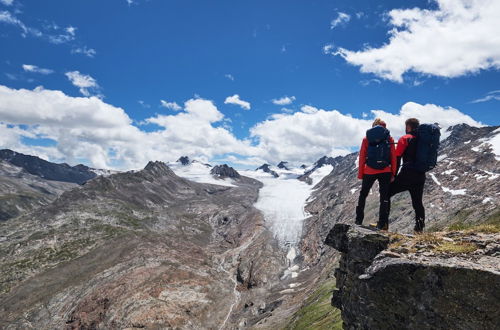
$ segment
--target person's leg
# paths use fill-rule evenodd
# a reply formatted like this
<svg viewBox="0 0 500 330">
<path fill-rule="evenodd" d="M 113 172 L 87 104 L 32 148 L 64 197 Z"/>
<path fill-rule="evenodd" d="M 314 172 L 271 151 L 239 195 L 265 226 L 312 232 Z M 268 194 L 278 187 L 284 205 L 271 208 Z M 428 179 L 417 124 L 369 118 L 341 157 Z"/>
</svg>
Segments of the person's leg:
<svg viewBox="0 0 500 330">
<path fill-rule="evenodd" d="M 389 213 L 390 201 L 389 203 L 390 185 L 391 173 L 383 173 L 378 175 L 379 191 L 380 197 L 379 220 L 377 226 L 379 229 L 383 229 L 387 230 L 389 221 L 388 216 L 389 218 Z"/>
<path fill-rule="evenodd" d="M 389 186 L 389 196 L 387 206 L 387 211 L 388 217 L 390 214 L 391 205 L 391 201 L 390 199 L 395 195 L 404 191 L 410 190 L 409 189 L 409 178 L 406 172 L 402 170 L 395 178 L 395 179 Z"/>
<path fill-rule="evenodd" d="M 422 180 L 418 180 L 421 182 L 417 182 L 410 190 L 410 193 L 413 207 L 415 212 L 415 225 L 414 230 L 417 232 L 422 232 L 425 226 L 425 209 L 423 205 L 423 193 L 425 181 L 425 175 Z"/>
<path fill-rule="evenodd" d="M 366 199 L 373 184 L 376 179 L 376 176 L 372 175 L 368 175 L 366 173 L 363 177 L 361 190 L 359 195 L 358 204 L 356 208 L 356 218 L 355 222 L 357 225 L 361 225 L 363 221 L 364 217 L 364 211 Z"/>
</svg>

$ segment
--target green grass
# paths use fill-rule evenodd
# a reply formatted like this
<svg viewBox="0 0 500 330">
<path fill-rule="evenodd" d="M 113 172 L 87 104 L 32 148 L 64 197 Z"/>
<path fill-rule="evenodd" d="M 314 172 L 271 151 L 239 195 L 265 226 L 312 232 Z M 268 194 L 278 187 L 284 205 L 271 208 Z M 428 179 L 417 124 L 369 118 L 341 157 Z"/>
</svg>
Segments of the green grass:
<svg viewBox="0 0 500 330">
<path fill-rule="evenodd" d="M 444 242 L 435 248 L 436 251 L 451 254 L 458 254 L 469 253 L 474 252 L 478 248 L 475 244 L 464 242 Z"/>
<path fill-rule="evenodd" d="M 342 329 L 342 321 L 340 311 L 331 305 L 332 292 L 335 287 L 335 279 L 329 279 L 308 298 L 303 305 L 293 316 L 288 324 L 284 329 L 291 330 L 300 330 L 304 329 L 311 330 L 323 330 Z"/>
<path fill-rule="evenodd" d="M 491 214 L 483 221 L 479 223 L 467 223 L 462 220 L 456 222 L 449 226 L 447 230 L 454 231 L 462 231 L 475 232 L 492 233 L 496 233 L 500 232 L 500 209 Z"/>
</svg>

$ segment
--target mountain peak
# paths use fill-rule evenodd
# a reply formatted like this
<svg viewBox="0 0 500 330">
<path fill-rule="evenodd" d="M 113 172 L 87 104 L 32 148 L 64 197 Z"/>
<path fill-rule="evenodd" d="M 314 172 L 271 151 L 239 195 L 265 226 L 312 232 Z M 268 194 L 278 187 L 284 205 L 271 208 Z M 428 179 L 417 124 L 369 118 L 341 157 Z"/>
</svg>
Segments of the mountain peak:
<svg viewBox="0 0 500 330">
<path fill-rule="evenodd" d="M 281 169 L 289 170 L 289 168 L 285 165 L 289 163 L 285 161 L 282 161 L 276 166 Z"/>
<path fill-rule="evenodd" d="M 163 162 L 159 161 L 151 161 L 145 166 L 144 170 L 158 176 L 162 176 L 166 175 L 173 174 L 172 170 Z"/>
<path fill-rule="evenodd" d="M 214 166 L 210 172 L 212 175 L 223 178 L 226 177 L 235 178 L 239 178 L 240 174 L 233 168 L 227 165 L 228 164 L 222 164 L 224 165 L 220 165 Z"/>
<path fill-rule="evenodd" d="M 188 156 L 181 156 L 176 162 L 182 163 L 180 164 L 182 165 L 187 165 L 191 163 L 191 161 Z"/>
</svg>

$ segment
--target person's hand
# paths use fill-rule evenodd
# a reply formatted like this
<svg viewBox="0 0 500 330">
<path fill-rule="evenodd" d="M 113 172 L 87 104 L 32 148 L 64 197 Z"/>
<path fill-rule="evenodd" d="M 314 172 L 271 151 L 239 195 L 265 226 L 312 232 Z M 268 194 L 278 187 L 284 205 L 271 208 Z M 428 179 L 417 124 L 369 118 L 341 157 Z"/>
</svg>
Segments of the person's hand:
<svg viewBox="0 0 500 330">
<path fill-rule="evenodd" d="M 390 183 L 394 182 L 395 178 L 394 176 L 391 176 L 390 182 L 392 182 Z"/>
</svg>

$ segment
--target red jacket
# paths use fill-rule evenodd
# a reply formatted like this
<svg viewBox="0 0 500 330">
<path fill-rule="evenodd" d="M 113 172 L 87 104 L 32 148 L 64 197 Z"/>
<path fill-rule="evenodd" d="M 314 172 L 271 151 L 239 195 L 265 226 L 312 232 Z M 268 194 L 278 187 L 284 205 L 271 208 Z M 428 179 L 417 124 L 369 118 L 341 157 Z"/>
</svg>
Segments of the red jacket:
<svg viewBox="0 0 500 330">
<path fill-rule="evenodd" d="M 364 174 L 377 174 L 391 172 L 393 177 L 396 175 L 397 166 L 396 155 L 396 151 L 394 145 L 394 141 L 392 137 L 389 138 L 390 145 L 391 161 L 391 165 L 385 168 L 380 170 L 378 169 L 374 169 L 366 165 L 366 160 L 368 144 L 367 138 L 365 137 L 362 142 L 361 148 L 359 154 L 358 179 L 363 179 Z"/>
</svg>

